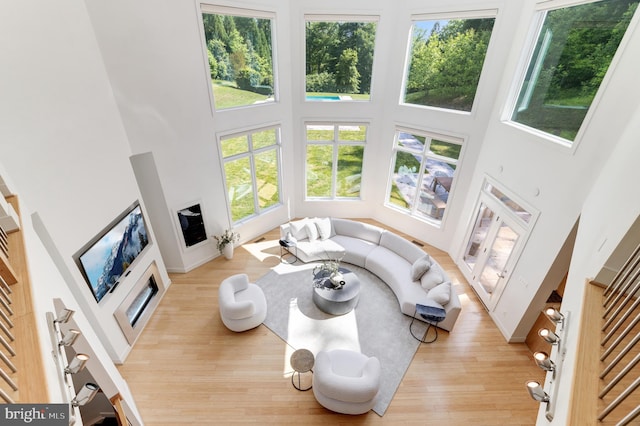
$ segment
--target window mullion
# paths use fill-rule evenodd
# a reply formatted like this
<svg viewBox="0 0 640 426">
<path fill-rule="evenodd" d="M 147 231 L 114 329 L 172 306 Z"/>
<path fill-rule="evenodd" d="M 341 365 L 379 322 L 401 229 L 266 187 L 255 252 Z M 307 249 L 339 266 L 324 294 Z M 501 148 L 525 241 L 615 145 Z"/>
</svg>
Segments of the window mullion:
<svg viewBox="0 0 640 426">
<path fill-rule="evenodd" d="M 411 210 L 412 214 L 416 213 L 419 205 L 419 201 L 421 194 L 421 188 L 424 175 L 424 170 L 426 166 L 426 161 L 427 157 L 423 153 L 420 165 L 420 169 L 416 179 L 416 190 L 414 195 L 413 204 Z"/>
<path fill-rule="evenodd" d="M 337 199 L 337 182 L 338 164 L 338 160 L 339 144 L 336 139 L 333 144 L 333 153 L 332 176 L 332 196 L 331 194 L 332 199 Z"/>
<path fill-rule="evenodd" d="M 254 210 L 255 214 L 259 214 L 260 212 L 257 180 L 256 171 L 255 158 L 253 154 L 249 156 L 251 172 L 251 176 L 253 191 Z"/>
<path fill-rule="evenodd" d="M 331 198 L 336 200 L 337 194 L 337 173 L 338 155 L 339 133 L 339 125 L 334 125 L 333 150 L 332 156 L 333 160 L 332 161 L 332 183 Z"/>
</svg>

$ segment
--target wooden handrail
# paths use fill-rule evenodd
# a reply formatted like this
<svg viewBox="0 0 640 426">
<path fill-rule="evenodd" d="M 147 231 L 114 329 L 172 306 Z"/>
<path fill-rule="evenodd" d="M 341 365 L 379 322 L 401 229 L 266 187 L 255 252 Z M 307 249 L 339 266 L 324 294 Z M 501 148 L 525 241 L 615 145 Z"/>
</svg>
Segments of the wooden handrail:
<svg viewBox="0 0 640 426">
<path fill-rule="evenodd" d="M 583 304 L 580 330 L 576 352 L 576 357 L 572 390 L 572 401 L 568 419 L 568 425 L 593 425 L 597 423 L 599 401 L 597 396 L 599 392 L 600 350 L 600 333 L 602 322 L 601 316 L 595 314 L 602 311 L 602 297 L 604 289 L 599 285 L 587 281 L 585 291 Z"/>
</svg>

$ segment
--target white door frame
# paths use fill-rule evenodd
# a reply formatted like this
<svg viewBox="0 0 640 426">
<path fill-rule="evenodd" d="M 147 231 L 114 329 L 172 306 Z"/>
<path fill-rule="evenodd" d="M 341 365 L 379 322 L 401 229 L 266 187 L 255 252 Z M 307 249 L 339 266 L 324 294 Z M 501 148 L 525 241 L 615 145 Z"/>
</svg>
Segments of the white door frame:
<svg viewBox="0 0 640 426">
<path fill-rule="evenodd" d="M 465 238 L 457 257 L 459 268 L 489 312 L 493 311 L 510 279 L 539 214 L 537 210 L 531 207 L 519 197 L 491 178 L 486 177 L 479 194 L 473 210 L 474 214 L 465 234 Z M 503 222 L 519 235 L 518 240 L 514 246 L 503 269 L 503 273 L 498 281 L 494 290 L 487 300 L 482 293 L 486 293 L 479 282 L 479 277 L 486 263 L 488 255 Z M 483 204 L 495 213 L 489 229 L 481 245 L 478 249 L 479 253 L 472 270 L 464 259 L 474 230 L 479 209 Z M 527 211 L 531 216 L 529 220 L 525 221 L 493 194 L 487 191 L 488 186 L 493 186 Z"/>
</svg>

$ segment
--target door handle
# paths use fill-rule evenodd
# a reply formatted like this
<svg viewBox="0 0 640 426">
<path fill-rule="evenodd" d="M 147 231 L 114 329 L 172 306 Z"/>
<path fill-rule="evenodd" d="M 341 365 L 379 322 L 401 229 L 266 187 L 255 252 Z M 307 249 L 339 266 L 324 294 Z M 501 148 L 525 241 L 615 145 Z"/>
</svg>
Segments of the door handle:
<svg viewBox="0 0 640 426">
<path fill-rule="evenodd" d="M 495 274 L 499 277 L 497 278 L 503 278 L 505 277 L 504 273 L 497 273 Z"/>
</svg>

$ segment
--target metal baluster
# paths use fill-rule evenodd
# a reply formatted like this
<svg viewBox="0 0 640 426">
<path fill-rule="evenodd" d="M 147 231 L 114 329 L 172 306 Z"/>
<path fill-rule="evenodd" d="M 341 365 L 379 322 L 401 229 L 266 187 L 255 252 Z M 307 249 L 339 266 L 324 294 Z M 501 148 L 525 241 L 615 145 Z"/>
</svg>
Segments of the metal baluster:
<svg viewBox="0 0 640 426">
<path fill-rule="evenodd" d="M 16 391 L 18 390 L 18 386 L 4 370 L 0 368 L 0 377 L 5 380 L 6 383 L 15 391 Z"/>
<path fill-rule="evenodd" d="M 609 414 L 633 392 L 637 388 L 640 386 L 640 377 L 638 377 L 631 385 L 624 390 L 624 392 L 619 395 L 612 403 L 608 405 L 598 417 L 598 420 L 601 421 Z"/>
<path fill-rule="evenodd" d="M 9 294 L 13 293 L 12 292 L 11 288 L 2 277 L 1 275 L 0 278 L 0 287 L 1 287 Z"/>
<path fill-rule="evenodd" d="M 10 306 L 7 304 L 3 298 L 0 298 L 0 305 L 1 305 L 5 308 L 9 315 L 13 315 L 14 313 Z"/>
<path fill-rule="evenodd" d="M 9 295 L 0 285 L 0 297 L 4 298 L 9 304 L 12 304 L 12 301 Z"/>
<path fill-rule="evenodd" d="M 605 318 L 609 315 L 610 311 L 614 308 L 619 300 L 622 299 L 629 289 L 636 281 L 640 275 L 640 270 L 634 269 L 635 272 L 631 280 L 625 280 L 624 284 L 621 284 L 620 289 L 610 295 L 611 297 L 615 296 L 615 298 L 611 304 L 606 308 L 604 313 L 602 317 Z"/>
<path fill-rule="evenodd" d="M 604 361 L 626 339 L 632 338 L 621 350 L 610 363 L 603 368 L 600 374 L 600 379 L 603 379 L 616 368 L 620 370 L 609 382 L 603 382 L 603 388 L 598 396 L 601 400 L 610 394 L 613 399 L 599 415 L 597 420 L 602 421 L 609 415 L 640 387 L 640 379 L 636 372 L 633 382 L 625 390 L 613 392 L 614 388 L 624 379 L 633 373 L 640 362 L 640 353 L 636 353 L 640 337 L 638 326 L 640 322 L 640 300 L 636 295 L 640 289 L 640 245 L 638 245 L 603 293 L 603 314 L 604 324 L 601 329 L 603 333 L 609 330 L 602 339 L 601 345 L 605 350 L 599 360 Z M 622 417 L 617 424 L 621 426 L 627 425 L 640 415 L 640 405 L 626 413 L 619 413 Z M 630 361 L 624 360 L 630 353 L 635 355 Z M 609 342 L 614 336 L 615 340 Z"/>
<path fill-rule="evenodd" d="M 16 354 L 15 350 L 14 350 L 4 337 L 0 336 L 0 344 L 2 344 L 7 350 L 10 354 L 11 356 L 15 356 Z"/>
<path fill-rule="evenodd" d="M 4 390 L 0 389 L 0 398 L 2 398 L 6 403 L 11 404 L 15 403 L 15 402 Z"/>
<path fill-rule="evenodd" d="M 631 265 L 633 260 L 635 259 L 635 266 L 640 258 L 640 245 L 638 245 L 633 252 L 626 261 L 622 269 L 620 269 L 602 295 L 605 296 L 612 290 L 614 295 L 615 291 L 614 291 L 619 284 L 618 279 L 623 275 L 628 273 L 626 268 Z M 610 294 L 602 305 L 606 307 L 611 296 Z"/>
<path fill-rule="evenodd" d="M 10 318 L 5 314 L 3 310 L 0 309 L 0 318 L 2 318 L 7 324 L 11 329 L 12 327 L 13 329 L 14 325 Z"/>
<path fill-rule="evenodd" d="M 6 355 L 2 352 L 0 352 L 0 359 L 11 369 L 13 373 L 17 372 L 17 368 Z"/>
</svg>

